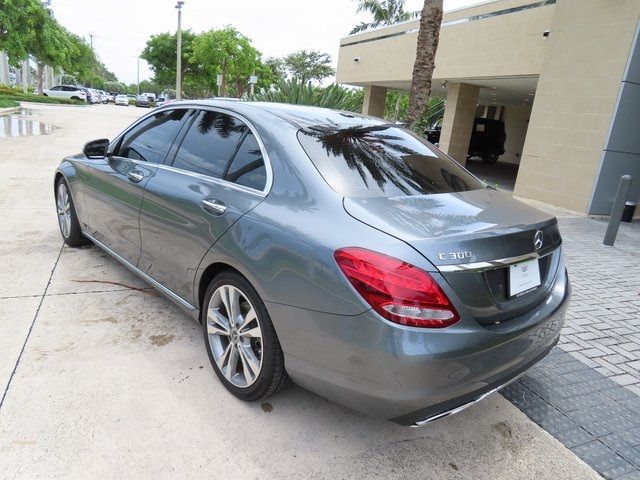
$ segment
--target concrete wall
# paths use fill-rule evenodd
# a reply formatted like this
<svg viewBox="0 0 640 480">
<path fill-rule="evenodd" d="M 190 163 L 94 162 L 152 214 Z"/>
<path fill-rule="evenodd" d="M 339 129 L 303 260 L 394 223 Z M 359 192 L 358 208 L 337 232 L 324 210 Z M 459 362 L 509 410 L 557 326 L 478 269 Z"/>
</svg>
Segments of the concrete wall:
<svg viewBox="0 0 640 480">
<path fill-rule="evenodd" d="M 514 193 L 520 196 L 536 199 L 586 213 L 600 163 L 608 130 L 640 14 L 640 0 L 558 0 L 555 11 L 542 72 L 540 76 L 517 182 Z"/>
<path fill-rule="evenodd" d="M 502 113 L 502 119 L 505 123 L 505 128 L 507 137 L 505 144 L 505 154 L 500 157 L 499 161 L 512 164 L 520 164 L 531 113 L 531 107 L 523 106 L 512 106 L 510 105 L 503 108 Z"/>
<path fill-rule="evenodd" d="M 555 7 L 553 4 L 480 20 L 446 26 L 447 22 L 495 11 L 536 3 L 534 0 L 505 0 L 498 3 L 493 2 L 445 14 L 436 57 L 435 79 L 473 78 L 481 76 L 524 75 L 538 74 L 542 69 L 546 43 L 542 33 L 550 27 Z M 337 82 L 357 85 L 385 82 L 406 82 L 410 80 L 415 59 L 418 23 L 414 21 L 347 37 L 342 39 L 338 59 Z M 360 44 L 344 46 L 346 44 L 403 32 L 409 33 Z M 359 62 L 354 62 L 354 58 L 360 58 Z"/>
</svg>

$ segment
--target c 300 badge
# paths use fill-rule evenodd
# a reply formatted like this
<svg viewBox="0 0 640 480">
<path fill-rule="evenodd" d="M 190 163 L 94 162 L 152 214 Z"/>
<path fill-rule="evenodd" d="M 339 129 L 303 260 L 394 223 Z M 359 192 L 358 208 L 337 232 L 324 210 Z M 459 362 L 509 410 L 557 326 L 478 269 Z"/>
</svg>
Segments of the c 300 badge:
<svg viewBox="0 0 640 480">
<path fill-rule="evenodd" d="M 461 251 L 459 252 L 446 252 L 438 253 L 438 259 L 443 261 L 446 260 L 460 260 L 469 259 L 473 256 L 472 252 L 468 251 Z"/>
</svg>

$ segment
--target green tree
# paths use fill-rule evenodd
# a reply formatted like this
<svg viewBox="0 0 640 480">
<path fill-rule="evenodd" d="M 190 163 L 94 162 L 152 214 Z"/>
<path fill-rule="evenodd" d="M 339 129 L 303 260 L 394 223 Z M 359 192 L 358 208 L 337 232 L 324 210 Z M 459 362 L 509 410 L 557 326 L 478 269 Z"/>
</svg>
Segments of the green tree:
<svg viewBox="0 0 640 480">
<path fill-rule="evenodd" d="M 260 52 L 252 46 L 250 40 L 230 25 L 222 29 L 208 31 L 196 37 L 194 41 L 190 61 L 196 66 L 203 84 L 213 91 L 216 86 L 216 76 L 221 73 L 220 96 L 227 96 L 230 85 L 235 97 L 241 97 L 247 89 L 249 76 L 255 73 L 261 67 Z"/>
<path fill-rule="evenodd" d="M 27 59 L 30 53 L 30 43 L 34 32 L 38 27 L 38 21 L 42 16 L 46 9 L 44 4 L 39 0 L 0 0 L 0 49 L 6 52 L 11 62 L 16 64 L 23 60 Z"/>
<path fill-rule="evenodd" d="M 358 0 L 357 13 L 368 12 L 373 16 L 373 22 L 362 22 L 354 27 L 349 34 L 358 33 L 370 29 L 393 24 L 417 18 L 421 13 L 417 11 L 404 11 L 406 0 Z"/>
<path fill-rule="evenodd" d="M 126 87 L 123 83 L 115 81 L 105 81 L 104 86 L 103 84 L 103 89 L 107 91 L 107 92 L 111 92 L 120 93 L 125 91 Z"/>
<path fill-rule="evenodd" d="M 435 58 L 438 44 L 443 12 L 443 0 L 424 0 L 424 5 L 421 13 L 416 52 L 411 84 L 409 104 L 405 121 L 407 126 L 412 127 L 425 113 L 428 106 L 432 77 L 435 66 Z"/>
<path fill-rule="evenodd" d="M 47 8 L 43 8 L 42 10 L 34 13 L 36 17 L 35 20 L 37 27 L 31 31 L 26 42 L 27 50 L 33 57 L 36 61 L 37 68 L 36 72 L 37 80 L 37 94 L 42 95 L 43 88 L 44 69 L 47 65 L 57 69 L 67 65 L 72 57 L 76 52 L 71 34 L 64 29 L 54 18 L 51 10 Z"/>
<path fill-rule="evenodd" d="M 176 82 L 177 46 L 176 34 L 164 33 L 154 35 L 148 40 L 145 47 L 139 57 L 146 60 L 154 74 L 154 78 L 157 83 L 166 86 L 175 86 Z M 192 51 L 192 46 L 196 36 L 191 30 L 184 30 L 181 34 L 182 47 L 181 48 L 182 54 L 181 73 L 183 84 L 188 83 L 193 80 L 191 78 L 195 73 L 193 64 L 190 60 Z"/>
<path fill-rule="evenodd" d="M 78 82 L 77 78 L 73 75 L 67 74 L 63 74 L 60 78 L 60 82 L 61 84 L 70 85 L 76 85 L 79 83 Z"/>
<path fill-rule="evenodd" d="M 270 83 L 278 83 L 286 78 L 287 74 L 285 65 L 283 59 L 274 57 L 269 57 L 263 62 L 265 67 L 269 69 L 270 72 L 269 77 L 274 80 Z"/>
<path fill-rule="evenodd" d="M 320 81 L 327 77 L 334 75 L 335 71 L 331 66 L 331 56 L 327 53 L 323 53 L 316 50 L 301 50 L 285 56 L 283 62 L 286 72 L 292 77 L 298 78 L 303 84 L 315 80 Z"/>
<path fill-rule="evenodd" d="M 97 65 L 97 61 L 94 53 L 90 46 L 80 37 L 74 34 L 68 33 L 68 39 L 67 47 L 70 51 L 68 56 L 62 67 L 66 73 L 75 76 L 81 84 L 90 84 L 92 79 L 96 76 Z"/>
</svg>

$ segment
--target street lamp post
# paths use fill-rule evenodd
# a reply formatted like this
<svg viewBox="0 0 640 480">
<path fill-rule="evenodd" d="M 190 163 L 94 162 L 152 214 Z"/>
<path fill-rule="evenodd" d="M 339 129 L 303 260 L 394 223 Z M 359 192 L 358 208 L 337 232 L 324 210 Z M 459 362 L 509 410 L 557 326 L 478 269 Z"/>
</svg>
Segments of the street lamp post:
<svg viewBox="0 0 640 480">
<path fill-rule="evenodd" d="M 181 9 L 184 4 L 184 1 L 178 1 L 175 7 L 178 11 L 178 17 L 177 40 L 177 54 L 176 77 L 176 100 L 182 100 L 181 90 L 182 92 L 181 65 L 181 25 Z"/>
<path fill-rule="evenodd" d="M 139 97 L 140 93 L 140 61 L 139 63 L 140 57 L 137 57 L 137 94 Z"/>
</svg>

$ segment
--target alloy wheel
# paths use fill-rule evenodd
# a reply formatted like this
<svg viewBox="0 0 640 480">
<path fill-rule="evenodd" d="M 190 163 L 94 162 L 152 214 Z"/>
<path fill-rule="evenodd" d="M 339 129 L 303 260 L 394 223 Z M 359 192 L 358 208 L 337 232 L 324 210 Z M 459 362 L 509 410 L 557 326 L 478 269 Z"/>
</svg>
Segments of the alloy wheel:
<svg viewBox="0 0 640 480">
<path fill-rule="evenodd" d="M 263 343 L 261 326 L 255 310 L 245 294 L 239 289 L 231 285 L 223 285 L 216 289 L 211 298 L 207 311 L 207 334 L 209 346 L 217 366 L 228 381 L 235 386 L 241 388 L 246 388 L 252 385 L 257 379 L 262 369 L 263 357 L 262 347 Z"/>
<path fill-rule="evenodd" d="M 57 191 L 57 198 L 56 202 L 57 206 L 58 220 L 61 232 L 65 239 L 69 237 L 71 229 L 71 209 L 70 198 L 66 186 L 64 182 L 60 182 Z"/>
</svg>

